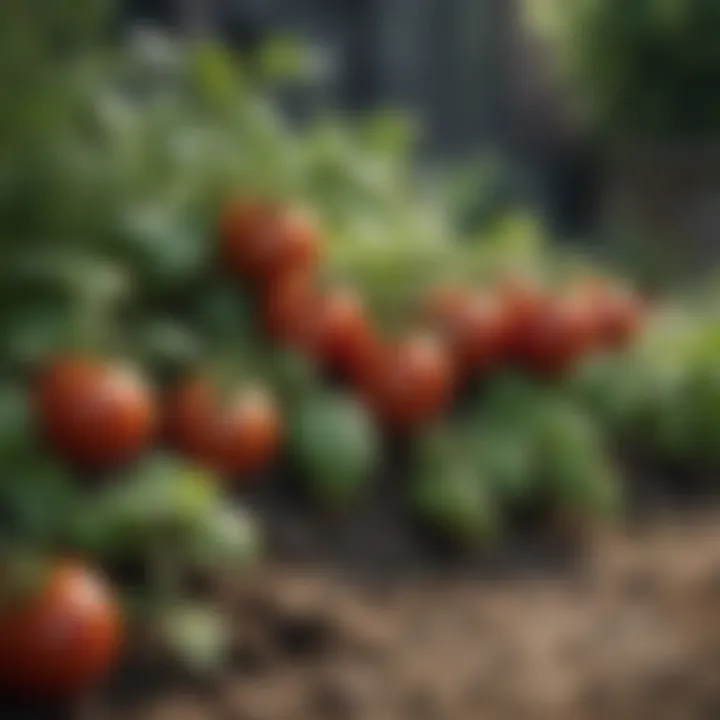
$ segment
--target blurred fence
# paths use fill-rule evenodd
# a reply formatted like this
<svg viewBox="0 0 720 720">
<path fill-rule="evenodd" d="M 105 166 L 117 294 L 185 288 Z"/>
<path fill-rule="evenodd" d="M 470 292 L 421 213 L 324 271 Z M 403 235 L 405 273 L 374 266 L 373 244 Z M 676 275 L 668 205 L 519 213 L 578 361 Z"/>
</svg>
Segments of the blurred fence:
<svg viewBox="0 0 720 720">
<path fill-rule="evenodd" d="M 526 168 L 542 201 L 571 233 L 582 232 L 592 215 L 595 190 L 594 166 L 590 148 L 563 117 L 561 95 L 553 91 L 550 73 L 543 72 L 543 55 L 520 29 L 518 0 L 175 0 L 125 0 L 130 18 L 154 20 L 190 31 L 209 31 L 224 37 L 236 45 L 247 46 L 277 32 L 293 32 L 306 39 L 325 57 L 328 72 L 319 79 L 310 101 L 356 111 L 385 106 L 399 107 L 412 113 L 423 130 L 425 150 L 436 157 L 463 157 L 499 147 L 504 155 Z"/>
<path fill-rule="evenodd" d="M 469 146 L 517 142 L 516 133 L 526 134 L 522 103 L 537 89 L 537 57 L 528 55 L 531 49 L 527 40 L 519 35 L 516 0 L 318 0 L 125 0 L 130 18 L 147 18 L 187 29 L 209 29 L 242 43 L 279 30 L 291 30 L 310 40 L 329 57 L 336 72 L 324 79 L 327 95 L 338 105 L 356 109 L 388 104 L 408 108 L 424 120 L 431 143 L 445 152 L 462 152 Z M 534 122 L 535 130 L 542 120 L 539 116 Z"/>
</svg>

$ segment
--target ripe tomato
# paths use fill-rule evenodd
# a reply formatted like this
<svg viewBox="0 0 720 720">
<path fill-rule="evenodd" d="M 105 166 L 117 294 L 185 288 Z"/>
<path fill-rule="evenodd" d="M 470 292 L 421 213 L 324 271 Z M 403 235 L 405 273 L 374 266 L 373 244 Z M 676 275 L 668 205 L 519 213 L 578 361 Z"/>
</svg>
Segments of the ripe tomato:
<svg viewBox="0 0 720 720">
<path fill-rule="evenodd" d="M 506 279 L 500 283 L 497 289 L 497 296 L 502 304 L 505 320 L 505 354 L 508 360 L 523 364 L 528 351 L 527 346 L 528 339 L 536 327 L 542 323 L 551 302 L 550 296 L 546 289 L 532 279 L 519 276 Z"/>
<path fill-rule="evenodd" d="M 555 375 L 566 371 L 595 346 L 597 322 L 594 307 L 587 297 L 573 293 L 555 298 L 538 320 L 526 337 L 524 362 L 526 367 L 532 371 L 545 375 Z"/>
<path fill-rule="evenodd" d="M 282 206 L 273 202 L 241 199 L 232 202 L 224 209 L 220 221 L 221 256 L 232 272 L 242 278 L 262 282 L 272 281 L 288 272 L 312 266 L 317 260 L 319 253 L 319 233 L 312 220 L 298 209 Z"/>
<path fill-rule="evenodd" d="M 316 347 L 319 360 L 327 367 L 338 372 L 346 379 L 354 380 L 360 377 L 375 350 L 376 339 L 362 302 L 356 293 L 346 287 L 336 287 L 325 292 L 319 299 L 315 316 L 315 327 Z"/>
<path fill-rule="evenodd" d="M 370 404 L 383 422 L 392 429 L 403 432 L 412 430 L 434 419 L 446 408 L 451 399 L 454 377 L 451 359 L 443 344 L 432 336 L 419 334 L 410 336 L 386 349 L 377 355 L 367 370 L 364 392 Z"/>
<path fill-rule="evenodd" d="M 627 345 L 636 335 L 642 324 L 644 312 L 644 308 L 640 300 L 627 288 L 620 285 L 616 285 L 608 289 L 601 304 L 601 337 L 605 346 L 611 349 L 618 349 Z"/>
<path fill-rule="evenodd" d="M 451 285 L 444 285 L 430 290 L 422 305 L 421 318 L 435 324 L 441 325 L 455 316 L 467 302 L 469 295 L 468 289 L 459 286 Z"/>
<path fill-rule="evenodd" d="M 575 285 L 576 291 L 584 296 L 592 303 L 596 317 L 596 335 L 598 348 L 617 349 L 624 347 L 640 329 L 644 313 L 643 303 L 627 286 L 620 283 L 593 277 L 585 279 Z"/>
<path fill-rule="evenodd" d="M 350 288 L 337 287 L 321 291 L 306 273 L 291 275 L 266 288 L 261 304 L 262 323 L 269 337 L 278 342 L 305 353 L 330 369 L 339 372 L 344 378 L 352 380 L 362 373 L 369 355 L 375 348 L 375 337 L 361 300 Z"/>
<path fill-rule="evenodd" d="M 275 342 L 312 355 L 316 354 L 316 322 L 315 311 L 317 303 L 317 291 L 311 277 L 306 273 L 298 272 L 289 275 L 266 287 L 260 300 L 261 321 L 267 336 Z"/>
<path fill-rule="evenodd" d="M 119 653 L 122 637 L 122 620 L 120 611 L 106 582 L 89 568 L 73 563 L 58 563 L 50 572 L 41 592 L 30 598 L 9 603 L 0 610 L 0 683 L 10 691 L 38 695 L 65 696 L 76 694 L 92 686 L 110 670 Z"/>
<path fill-rule="evenodd" d="M 487 371 L 497 361 L 502 357 L 506 347 L 508 321 L 506 307 L 500 298 L 493 294 L 476 292 L 462 296 L 445 296 L 444 303 L 434 306 L 438 320 L 435 324 L 445 338 L 453 358 L 457 373 L 463 377 Z"/>
<path fill-rule="evenodd" d="M 171 395 L 167 404 L 166 429 L 169 441 L 179 450 L 194 460 L 223 475 L 241 475 L 257 470 L 271 460 L 278 451 L 281 434 L 281 423 L 279 410 L 272 395 L 258 387 L 247 387 L 235 392 L 226 399 L 220 399 L 217 389 L 205 378 L 197 377 L 182 383 Z"/>
<path fill-rule="evenodd" d="M 55 450 L 72 461 L 90 468 L 99 469 L 118 464 L 137 454 L 153 439 L 157 422 L 156 404 L 152 392 L 137 373 L 126 367 L 85 358 L 66 357 L 54 361 L 41 373 L 35 396 L 38 422 L 41 431 Z"/>
</svg>

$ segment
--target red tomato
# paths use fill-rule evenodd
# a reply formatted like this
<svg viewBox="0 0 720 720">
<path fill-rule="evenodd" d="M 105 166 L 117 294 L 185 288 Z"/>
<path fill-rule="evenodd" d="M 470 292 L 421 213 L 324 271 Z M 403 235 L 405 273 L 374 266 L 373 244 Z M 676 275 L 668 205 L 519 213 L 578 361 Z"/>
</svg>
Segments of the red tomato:
<svg viewBox="0 0 720 720">
<path fill-rule="evenodd" d="M 221 474 L 238 476 L 257 470 L 273 459 L 278 450 L 281 436 L 281 422 L 278 408 L 273 397 L 262 389 L 247 387 L 224 399 L 219 399 L 219 392 L 205 378 L 194 378 L 180 385 L 168 400 L 166 426 L 168 438 L 177 449 L 196 461 Z"/>
<path fill-rule="evenodd" d="M 233 201 L 223 211 L 220 222 L 221 256 L 232 272 L 242 278 L 262 282 L 272 281 L 288 272 L 310 267 L 316 262 L 319 254 L 319 233 L 314 223 L 298 209 L 286 207 L 274 203 L 242 199 Z"/>
<path fill-rule="evenodd" d="M 469 295 L 468 290 L 458 286 L 448 285 L 437 287 L 430 291 L 423 304 L 422 309 L 422 319 L 430 321 L 431 323 L 441 325 L 455 316 L 467 302 Z"/>
<path fill-rule="evenodd" d="M 506 327 L 504 332 L 507 358 L 511 361 L 523 363 L 527 353 L 527 340 L 537 326 L 542 323 L 551 302 L 550 294 L 538 283 L 530 279 L 522 277 L 515 277 L 504 280 L 497 289 L 497 296 L 504 307 L 504 312 Z"/>
<path fill-rule="evenodd" d="M 596 317 L 597 346 L 609 349 L 618 349 L 623 347 L 633 338 L 640 328 L 643 318 L 645 309 L 640 299 L 626 286 L 620 283 L 600 278 L 588 278 L 576 284 L 577 292 L 587 298 L 592 303 Z"/>
<path fill-rule="evenodd" d="M 137 454 L 147 446 L 154 436 L 157 422 L 156 402 L 151 391 L 138 374 L 126 367 L 89 359 L 68 357 L 57 360 L 49 365 L 41 375 L 36 394 L 37 413 L 40 430 L 58 453 L 84 466 L 99 469 L 118 464 Z"/>
<path fill-rule="evenodd" d="M 388 348 L 376 357 L 372 365 L 368 367 L 364 391 L 368 400 L 379 416 L 391 429 L 405 432 L 419 427 L 437 417 L 450 403 L 453 387 L 453 377 L 452 362 L 444 346 L 434 337 L 427 335 L 413 335 Z"/>
<path fill-rule="evenodd" d="M 608 290 L 603 299 L 601 306 L 601 336 L 606 347 L 615 349 L 624 347 L 635 337 L 642 324 L 644 312 L 643 303 L 628 289 L 621 286 L 614 286 Z"/>
<path fill-rule="evenodd" d="M 366 363 L 370 361 L 369 355 L 375 351 L 376 339 L 362 302 L 356 293 L 346 287 L 337 287 L 326 291 L 319 299 L 315 316 L 316 346 L 320 361 L 326 366 L 341 373 L 347 379 L 356 379 L 363 373 Z"/>
<path fill-rule="evenodd" d="M 311 278 L 305 273 L 291 275 L 268 287 L 262 300 L 261 309 L 262 321 L 267 334 L 275 341 L 306 353 L 327 367 L 338 372 L 347 379 L 353 379 L 362 373 L 369 355 L 375 348 L 375 337 L 361 300 L 350 288 L 336 287 L 323 292 L 315 286 Z"/>
<path fill-rule="evenodd" d="M 35 596 L 3 607 L 0 611 L 0 682 L 6 689 L 30 695 L 70 696 L 89 688 L 107 674 L 118 656 L 122 638 L 122 620 L 120 611 L 106 582 L 91 570 L 79 564 L 65 563 L 54 566 L 42 590 Z"/>
<path fill-rule="evenodd" d="M 273 341 L 313 355 L 316 351 L 316 321 L 317 291 L 311 277 L 305 273 L 293 273 L 268 286 L 262 296 L 260 309 L 262 322 L 265 332 Z"/>
<path fill-rule="evenodd" d="M 440 320 L 436 324 L 448 343 L 458 374 L 464 376 L 485 372 L 504 355 L 507 343 L 508 321 L 506 305 L 496 295 L 488 293 L 475 293 L 447 298 L 447 304 L 435 308 Z"/>
<path fill-rule="evenodd" d="M 542 375 L 555 375 L 566 371 L 595 346 L 597 322 L 594 307 L 587 297 L 573 293 L 556 298 L 549 306 L 526 337 L 524 363 L 527 368 Z"/>
</svg>

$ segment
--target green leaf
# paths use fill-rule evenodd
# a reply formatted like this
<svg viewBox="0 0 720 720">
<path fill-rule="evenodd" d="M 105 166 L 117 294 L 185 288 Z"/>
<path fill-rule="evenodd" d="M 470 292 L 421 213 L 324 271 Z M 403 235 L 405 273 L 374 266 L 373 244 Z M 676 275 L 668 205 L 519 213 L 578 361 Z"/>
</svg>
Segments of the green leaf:
<svg viewBox="0 0 720 720">
<path fill-rule="evenodd" d="M 258 525 L 249 513 L 239 508 L 220 505 L 212 516 L 198 527 L 190 542 L 190 552 L 195 564 L 202 568 L 226 570 L 241 570 L 256 560 L 261 552 L 262 541 Z"/>
<path fill-rule="evenodd" d="M 241 88 L 239 71 L 234 65 L 233 58 L 227 49 L 217 44 L 201 43 L 196 46 L 190 57 L 190 73 L 196 90 L 200 93 L 200 97 L 214 108 L 218 109 L 229 108 L 236 101 L 238 92 Z"/>
<path fill-rule="evenodd" d="M 472 437 L 473 441 L 472 446 L 480 474 L 485 477 L 500 502 L 506 501 L 513 502 L 523 499 L 529 492 L 534 482 L 536 469 L 535 464 L 536 450 L 531 438 L 518 426 L 501 423 L 486 422 L 473 428 Z"/>
<path fill-rule="evenodd" d="M 185 538 L 193 537 L 197 530 L 210 521 L 219 503 L 219 482 L 214 476 L 169 456 L 156 455 L 146 459 L 141 465 L 90 499 L 81 531 L 82 541 L 100 554 L 119 555 L 143 555 L 157 542 L 176 541 L 176 547 L 180 549 Z"/>
<path fill-rule="evenodd" d="M 445 466 L 443 472 L 435 472 L 428 468 L 424 468 L 413 477 L 410 492 L 410 502 L 412 510 L 421 522 L 429 525 L 450 539 L 464 544 L 485 542 L 494 537 L 498 531 L 500 518 L 489 485 L 478 478 L 474 472 L 457 464 Z"/>
<path fill-rule="evenodd" d="M 7 467 L 11 467 L 15 459 L 23 453 L 31 457 L 35 448 L 36 433 L 27 388 L 18 384 L 7 383 L 0 386 L 0 456 Z"/>
<path fill-rule="evenodd" d="M 227 660 L 231 645 L 232 633 L 226 619 L 218 612 L 208 607 L 188 605 L 166 609 L 160 621 L 160 633 L 165 645 L 171 652 L 176 660 L 183 664 L 189 671 L 202 675 L 219 671 Z"/>
<path fill-rule="evenodd" d="M 308 52 L 305 46 L 295 38 L 287 36 L 277 36 L 263 43 L 259 51 L 258 60 L 259 69 L 262 77 L 270 82 L 293 80 L 300 78 L 308 66 Z"/>
<path fill-rule="evenodd" d="M 17 454 L 13 456 L 0 483 L 0 506 L 3 517 L 2 534 L 33 546 L 54 550 L 72 534 L 72 527 L 80 507 L 80 495 L 75 482 L 64 470 L 48 460 L 40 458 L 36 448 L 33 454 Z"/>
<path fill-rule="evenodd" d="M 191 330 L 180 323 L 171 320 L 155 319 L 149 321 L 141 331 L 139 339 L 143 356 L 151 366 L 157 369 L 161 373 L 168 373 L 175 375 L 195 366 L 199 361 L 202 354 L 201 342 Z"/>
<path fill-rule="evenodd" d="M 302 398 L 296 407 L 291 409 L 288 432 L 288 453 L 312 493 L 320 504 L 331 509 L 344 509 L 356 502 L 366 490 L 380 462 L 380 440 L 377 429 L 364 407 L 352 398 L 325 392 L 320 394 Z"/>
</svg>

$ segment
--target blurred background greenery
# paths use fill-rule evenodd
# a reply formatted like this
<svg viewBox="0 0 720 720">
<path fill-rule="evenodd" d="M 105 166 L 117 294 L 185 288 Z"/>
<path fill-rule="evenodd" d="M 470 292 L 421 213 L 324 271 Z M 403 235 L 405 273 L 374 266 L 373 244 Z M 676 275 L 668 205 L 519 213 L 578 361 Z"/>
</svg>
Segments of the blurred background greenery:
<svg viewBox="0 0 720 720">
<path fill-rule="evenodd" d="M 8 299 L 23 295 L 22 311 L 4 319 L 6 355 L 32 356 L 83 326 L 109 335 L 109 324 L 66 309 L 121 307 L 129 319 L 151 322 L 133 307 L 165 307 L 202 283 L 209 258 L 203 237 L 224 195 L 238 188 L 302 198 L 318 210 L 332 247 L 329 274 L 352 276 L 389 307 L 390 297 L 423 286 L 444 271 L 473 275 L 493 256 L 525 256 L 534 263 L 548 239 L 566 240 L 570 261 L 590 249 L 595 257 L 620 266 L 653 287 L 696 280 L 698 268 L 711 272 L 717 251 L 720 166 L 712 149 L 718 123 L 714 86 L 720 67 L 713 29 L 720 29 L 719 9 L 709 0 L 625 4 L 612 0 L 574 3 L 446 0 L 382 3 L 251 2 L 111 3 L 96 0 L 27 4 L 13 0 L 0 8 L 0 104 L 0 221 L 3 227 L 3 292 Z M 132 336 L 166 337 L 153 326 Z"/>
</svg>

